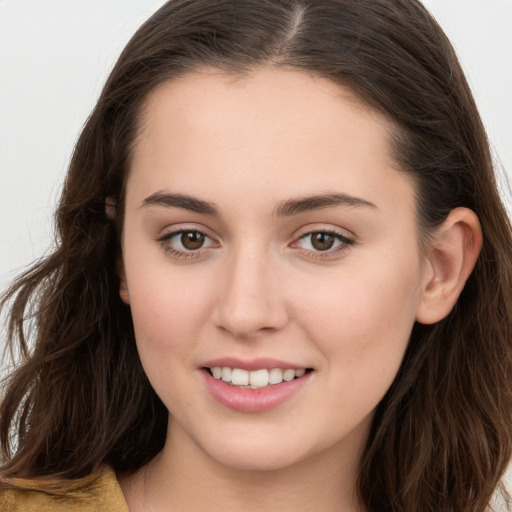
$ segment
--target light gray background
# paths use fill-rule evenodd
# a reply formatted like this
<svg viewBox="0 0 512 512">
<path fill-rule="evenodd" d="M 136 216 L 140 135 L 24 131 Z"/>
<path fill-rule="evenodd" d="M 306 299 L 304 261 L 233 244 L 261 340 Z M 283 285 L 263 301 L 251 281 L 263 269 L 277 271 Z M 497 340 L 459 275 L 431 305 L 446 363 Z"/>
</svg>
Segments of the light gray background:
<svg viewBox="0 0 512 512">
<path fill-rule="evenodd" d="M 142 21 L 163 4 L 162 0 L 0 0 L 0 290 L 4 289 L 18 270 L 43 254 L 52 242 L 52 215 L 72 149 L 81 127 L 92 107 L 103 83 L 121 49 Z M 512 0 L 425 0 L 427 6 L 445 29 L 459 53 L 483 116 L 498 160 L 512 174 Z"/>
</svg>

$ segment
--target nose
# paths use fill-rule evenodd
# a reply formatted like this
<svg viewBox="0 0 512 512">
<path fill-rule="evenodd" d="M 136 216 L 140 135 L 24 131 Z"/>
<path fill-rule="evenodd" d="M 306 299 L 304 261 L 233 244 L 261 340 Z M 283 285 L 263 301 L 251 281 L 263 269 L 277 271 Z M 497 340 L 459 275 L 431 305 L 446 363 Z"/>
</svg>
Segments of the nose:
<svg viewBox="0 0 512 512">
<path fill-rule="evenodd" d="M 246 339 L 256 337 L 261 334 L 276 332 L 284 328 L 288 321 L 288 312 L 283 289 L 279 276 L 279 270 L 267 255 L 258 252 L 240 254 L 227 263 L 226 269 L 214 315 L 214 320 L 218 328 L 228 332 L 238 339 Z"/>
</svg>

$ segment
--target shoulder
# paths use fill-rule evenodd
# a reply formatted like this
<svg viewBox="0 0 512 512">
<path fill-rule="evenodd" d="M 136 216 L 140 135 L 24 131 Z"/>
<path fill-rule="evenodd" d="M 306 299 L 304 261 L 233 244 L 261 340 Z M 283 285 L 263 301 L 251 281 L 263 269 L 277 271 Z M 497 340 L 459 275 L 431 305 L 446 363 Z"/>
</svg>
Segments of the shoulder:
<svg viewBox="0 0 512 512">
<path fill-rule="evenodd" d="M 7 512 L 128 512 L 128 508 L 114 471 L 108 467 L 104 467 L 87 477 L 64 483 L 55 480 L 41 479 L 29 479 L 13 478 L 0 480 L 0 512 Z"/>
</svg>

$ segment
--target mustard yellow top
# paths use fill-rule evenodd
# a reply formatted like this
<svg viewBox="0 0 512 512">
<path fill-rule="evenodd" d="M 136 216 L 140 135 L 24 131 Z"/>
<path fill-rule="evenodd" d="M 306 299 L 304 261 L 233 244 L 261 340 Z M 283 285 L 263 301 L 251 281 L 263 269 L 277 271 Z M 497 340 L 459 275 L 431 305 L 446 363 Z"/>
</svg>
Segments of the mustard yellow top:
<svg viewBox="0 0 512 512">
<path fill-rule="evenodd" d="M 65 489 L 57 488 L 55 481 L 40 479 L 9 479 L 4 482 L 0 482 L 0 512 L 130 512 L 114 471 L 109 467 L 105 466 L 96 472 L 83 478 L 72 481 Z"/>
<path fill-rule="evenodd" d="M 83 478 L 74 480 L 63 489 L 61 483 L 57 486 L 56 481 L 42 478 L 32 479 L 10 478 L 0 482 L 0 512 L 130 512 L 114 471 L 109 466 L 104 466 L 97 471 Z M 512 512 L 512 500 L 506 490 L 505 484 L 501 484 L 496 492 L 489 512 Z M 504 479 L 507 484 L 512 480 L 512 465 L 508 475 Z"/>
</svg>

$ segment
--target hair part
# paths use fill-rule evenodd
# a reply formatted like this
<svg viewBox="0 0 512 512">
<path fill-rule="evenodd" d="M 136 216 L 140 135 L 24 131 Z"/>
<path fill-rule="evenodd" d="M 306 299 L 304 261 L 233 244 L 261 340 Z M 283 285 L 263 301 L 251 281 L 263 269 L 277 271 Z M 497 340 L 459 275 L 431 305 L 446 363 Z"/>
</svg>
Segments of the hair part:
<svg viewBox="0 0 512 512">
<path fill-rule="evenodd" d="M 381 512 L 442 511 L 484 512 L 510 458 L 512 419 L 512 298 L 512 248 L 510 224 L 498 194 L 486 134 L 456 55 L 442 30 L 417 0 L 174 0 L 164 5 L 137 31 L 120 56 L 76 145 L 57 213 L 58 248 L 19 278 L 2 298 L 4 308 L 10 300 L 9 346 L 21 349 L 25 360 L 7 381 L 0 411 L 0 441 L 4 458 L 3 475 L 81 477 L 107 462 L 118 472 L 138 470 L 161 450 L 165 441 L 168 412 L 150 386 L 137 355 L 130 310 L 119 298 L 119 281 L 116 270 L 123 219 L 125 190 L 131 155 L 142 122 L 141 113 L 147 95 L 168 81 L 208 66 L 239 75 L 263 65 L 309 72 L 349 88 L 363 104 L 384 114 L 396 125 L 390 150 L 399 168 L 414 180 L 417 192 L 418 221 L 424 240 L 459 205 L 473 210 L 478 216 L 485 236 L 481 255 L 454 309 L 446 319 L 432 326 L 416 324 L 398 376 L 377 410 L 360 470 L 358 492 L 369 509 Z M 26 326 L 33 322 L 34 345 L 31 351 L 26 341 Z M 105 214 L 106 199 L 116 212 L 115 218 Z M 16 451 L 11 451 L 12 429 L 18 434 Z"/>
</svg>

